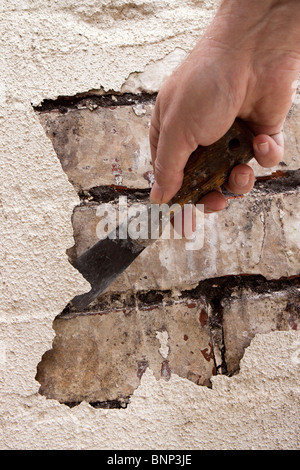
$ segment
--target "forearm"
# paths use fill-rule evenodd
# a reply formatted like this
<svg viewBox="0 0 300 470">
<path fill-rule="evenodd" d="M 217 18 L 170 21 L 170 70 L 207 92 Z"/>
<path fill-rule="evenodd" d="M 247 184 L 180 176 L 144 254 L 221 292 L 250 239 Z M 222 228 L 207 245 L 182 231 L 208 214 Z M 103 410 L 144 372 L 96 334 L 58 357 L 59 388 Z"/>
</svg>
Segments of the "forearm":
<svg viewBox="0 0 300 470">
<path fill-rule="evenodd" d="M 300 0 L 223 0 L 212 23 L 203 38 L 212 43 L 219 44 L 223 48 L 251 50 L 259 50 L 264 53 L 275 48 L 279 51 L 289 53 L 296 61 L 300 59 Z"/>
</svg>

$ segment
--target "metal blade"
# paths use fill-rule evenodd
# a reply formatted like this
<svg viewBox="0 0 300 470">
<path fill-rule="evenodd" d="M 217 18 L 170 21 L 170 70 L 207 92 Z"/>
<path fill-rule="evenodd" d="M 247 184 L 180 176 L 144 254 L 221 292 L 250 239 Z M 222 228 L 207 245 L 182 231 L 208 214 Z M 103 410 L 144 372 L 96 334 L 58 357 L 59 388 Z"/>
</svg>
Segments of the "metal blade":
<svg viewBox="0 0 300 470">
<path fill-rule="evenodd" d="M 104 238 L 106 239 L 100 240 L 76 260 L 72 264 L 84 277 L 91 285 L 92 288 L 89 292 L 75 296 L 71 302 L 77 310 L 81 310 L 85 308 L 109 286 L 136 258 L 145 248 L 129 238 L 127 239 L 116 239 Z"/>
</svg>

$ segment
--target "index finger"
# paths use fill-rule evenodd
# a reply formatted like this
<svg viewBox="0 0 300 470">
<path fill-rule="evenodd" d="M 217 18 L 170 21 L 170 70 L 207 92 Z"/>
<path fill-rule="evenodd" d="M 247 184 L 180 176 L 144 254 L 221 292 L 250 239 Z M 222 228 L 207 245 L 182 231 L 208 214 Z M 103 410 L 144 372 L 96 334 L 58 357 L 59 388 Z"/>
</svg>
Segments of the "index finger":
<svg viewBox="0 0 300 470">
<path fill-rule="evenodd" d="M 197 143 L 190 144 L 183 132 L 184 126 L 183 124 L 179 127 L 165 125 L 158 130 L 154 121 L 151 125 L 150 132 L 150 140 L 152 160 L 155 178 L 155 182 L 151 191 L 150 198 L 153 203 L 165 203 L 170 201 L 180 188 L 182 184 L 185 167 L 190 155 L 197 147 Z"/>
</svg>

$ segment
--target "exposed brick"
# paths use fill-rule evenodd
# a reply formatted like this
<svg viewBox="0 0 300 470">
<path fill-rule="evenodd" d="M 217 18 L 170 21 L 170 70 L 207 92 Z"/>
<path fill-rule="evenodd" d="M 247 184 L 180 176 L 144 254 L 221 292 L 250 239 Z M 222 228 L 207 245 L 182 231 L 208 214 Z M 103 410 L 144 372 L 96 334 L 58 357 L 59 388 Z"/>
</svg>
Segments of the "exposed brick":
<svg viewBox="0 0 300 470">
<path fill-rule="evenodd" d="M 153 107 L 151 103 L 137 103 L 132 99 L 132 104 L 125 106 L 95 107 L 92 111 L 86 107 L 82 109 L 68 109 L 65 113 L 55 110 L 48 111 L 40 114 L 40 120 L 48 136 L 51 140 L 65 172 L 77 191 L 84 190 L 99 186 L 115 184 L 132 188 L 149 188 L 149 174 L 152 170 L 149 143 L 149 130 L 151 114 Z"/>
<path fill-rule="evenodd" d="M 40 120 L 53 144 L 65 172 L 85 202 L 74 210 L 73 220 L 75 247 L 69 249 L 69 256 L 76 257 L 98 240 L 96 233 L 96 227 L 99 220 L 96 215 L 97 203 L 105 202 L 113 195 L 116 202 L 119 190 L 131 197 L 130 204 L 139 200 L 138 190 L 145 191 L 150 187 L 152 166 L 150 162 L 149 137 L 149 125 L 155 97 L 127 95 L 90 96 L 85 99 L 66 99 L 63 104 L 53 103 L 44 107 L 40 115 Z M 193 285 L 202 279 L 230 274 L 249 273 L 260 273 L 269 278 L 295 275 L 299 273 L 299 253 L 297 246 L 299 227 L 298 193 L 294 187 L 273 192 L 263 188 L 260 181 L 259 191 L 253 191 L 241 199 L 231 199 L 227 209 L 219 214 L 210 215 L 205 222 L 205 243 L 203 249 L 198 251 L 185 251 L 185 240 L 160 240 L 146 250 L 110 288 L 117 291 L 153 289 L 168 289 Z M 272 173 L 278 178 L 284 171 L 299 168 L 299 127 L 300 105 L 295 105 L 289 114 L 285 127 L 286 139 L 285 161 L 272 169 L 261 169 L 253 162 L 257 174 L 264 178 Z M 141 199 L 146 202 L 149 194 L 144 192 Z"/>
<path fill-rule="evenodd" d="M 203 279 L 236 274 L 261 274 L 270 280 L 299 274 L 300 259 L 299 250 L 299 232 L 300 228 L 299 209 L 299 193 L 296 189 L 286 192 L 272 193 L 255 190 L 245 197 L 229 200 L 228 207 L 222 212 L 205 217 L 204 238 L 204 245 L 202 249 L 190 251 L 185 249 L 186 240 L 159 240 L 147 248 L 108 289 L 116 291 L 186 288 L 194 285 Z M 76 246 L 74 256 L 79 256 L 94 243 L 98 240 L 95 230 L 100 219 L 96 216 L 97 204 L 89 204 L 75 208 L 73 218 L 74 236 Z"/>
<path fill-rule="evenodd" d="M 254 335 L 278 330 L 285 331 L 298 329 L 300 320 L 299 302 L 300 298 L 299 280 L 294 282 L 282 281 L 266 281 L 260 276 L 240 276 L 239 278 L 227 277 L 201 282 L 195 290 L 183 292 L 177 298 L 173 293 L 157 292 L 140 292 L 131 300 L 121 295 L 109 294 L 83 314 L 69 311 L 54 321 L 55 337 L 52 350 L 45 353 L 38 367 L 37 379 L 41 384 L 40 393 L 63 403 L 76 404 L 84 400 L 98 407 L 118 407 L 126 405 L 145 371 L 149 366 L 157 379 L 168 380 L 173 373 L 200 385 L 209 385 L 211 376 L 217 373 L 231 374 L 238 373 L 240 362 Z"/>
<path fill-rule="evenodd" d="M 222 302 L 223 306 L 223 322 L 225 355 L 225 359 L 228 373 L 233 374 L 239 370 L 239 365 L 244 353 L 245 348 L 249 346 L 252 339 L 258 333 L 267 333 L 278 330 L 298 330 L 300 323 L 300 313 L 299 309 L 300 293 L 300 289 L 292 288 L 258 294 L 248 289 L 243 289 L 233 293 L 231 298 L 228 298 Z"/>
<path fill-rule="evenodd" d="M 131 188 L 148 188 L 152 169 L 151 163 L 149 141 L 149 131 L 150 121 L 156 95 L 151 96 L 135 95 L 129 94 L 124 97 L 116 95 L 98 96 L 72 100 L 72 98 L 61 101 L 46 104 L 39 109 L 39 117 L 47 135 L 51 140 L 65 172 L 77 191 L 90 189 L 99 186 L 115 184 Z M 270 169 L 265 169 L 259 166 L 254 159 L 251 163 L 257 176 L 269 175 L 279 170 L 287 169 L 292 170 L 299 168 L 300 116 L 300 105 L 295 105 L 290 112 L 285 125 L 285 132 L 286 140 L 284 161 Z"/>
<path fill-rule="evenodd" d="M 238 371 L 241 358 L 254 335 L 275 330 L 297 329 L 299 322 L 299 290 L 290 281 L 272 281 L 299 276 L 299 179 L 295 170 L 299 170 L 299 126 L 300 108 L 298 104 L 290 113 L 285 126 L 286 149 L 284 162 L 271 169 L 262 169 L 255 162 L 251 163 L 258 178 L 255 188 L 245 197 L 230 196 L 226 210 L 205 217 L 204 246 L 197 250 L 186 250 L 186 240 L 159 240 L 149 246 L 115 282 L 83 312 L 77 312 L 68 306 L 54 322 L 55 336 L 52 350 L 45 353 L 38 367 L 37 380 L 41 383 L 40 393 L 64 403 L 75 404 L 85 400 L 100 407 L 124 407 L 149 366 L 157 379 L 167 380 L 174 373 L 199 385 L 209 385 L 212 375 L 218 373 L 233 374 Z M 98 240 L 96 229 L 99 219 L 96 213 L 100 203 L 108 202 L 117 207 L 119 194 L 128 196 L 129 205 L 139 202 L 147 203 L 152 179 L 149 143 L 149 125 L 155 97 L 113 95 L 48 103 L 39 115 L 42 124 L 55 149 L 64 170 L 80 196 L 81 202 L 73 211 L 74 247 L 67 247 L 70 259 L 76 258 Z"/>
<path fill-rule="evenodd" d="M 179 301 L 170 305 L 153 305 L 145 304 L 139 308 L 112 309 L 88 315 L 76 316 L 70 319 L 55 319 L 54 326 L 56 334 L 53 345 L 53 349 L 45 353 L 38 367 L 37 379 L 41 384 L 40 392 L 50 398 L 54 398 L 61 402 L 79 402 L 83 400 L 91 402 L 123 401 L 130 396 L 137 387 L 146 368 L 150 367 L 157 379 L 168 379 L 173 372 L 200 385 L 207 385 L 214 370 L 214 363 L 208 323 L 200 324 L 199 313 L 208 306 L 202 299 L 192 302 L 188 301 Z"/>
</svg>

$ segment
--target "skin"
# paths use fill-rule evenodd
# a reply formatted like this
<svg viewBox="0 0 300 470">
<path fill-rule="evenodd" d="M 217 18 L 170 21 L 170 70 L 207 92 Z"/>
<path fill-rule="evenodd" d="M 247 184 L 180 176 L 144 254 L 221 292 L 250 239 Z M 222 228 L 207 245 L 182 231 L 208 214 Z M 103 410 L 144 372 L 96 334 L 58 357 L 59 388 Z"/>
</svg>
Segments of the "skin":
<svg viewBox="0 0 300 470">
<path fill-rule="evenodd" d="M 256 160 L 262 167 L 269 168 L 275 166 L 284 158 L 284 148 L 283 127 L 288 112 L 291 106 L 300 67 L 300 0 L 245 0 L 224 0 L 207 31 L 187 58 L 163 85 L 158 95 L 151 122 L 150 133 L 150 146 L 155 178 L 150 197 L 153 203 L 161 204 L 169 201 L 181 187 L 184 168 L 191 153 L 200 145 L 209 145 L 221 138 L 231 126 L 236 117 L 243 119 L 254 133 L 253 147 Z M 251 168 L 247 165 L 237 165 L 231 173 L 226 186 L 232 193 L 245 194 L 253 188 L 255 177 Z M 220 189 L 205 195 L 199 202 L 204 205 L 206 213 L 219 211 L 225 208 L 226 200 Z"/>
</svg>

